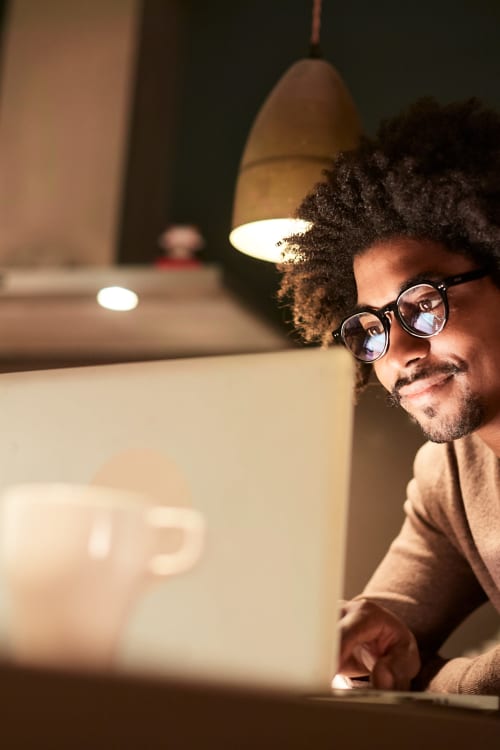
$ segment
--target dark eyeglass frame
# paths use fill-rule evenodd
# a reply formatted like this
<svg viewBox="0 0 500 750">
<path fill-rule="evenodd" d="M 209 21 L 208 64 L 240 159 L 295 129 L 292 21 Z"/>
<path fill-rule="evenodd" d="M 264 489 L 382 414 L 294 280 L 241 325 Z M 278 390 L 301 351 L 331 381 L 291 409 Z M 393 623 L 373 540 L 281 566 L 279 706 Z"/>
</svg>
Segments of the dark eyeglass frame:
<svg viewBox="0 0 500 750">
<path fill-rule="evenodd" d="M 449 314 L 449 307 L 447 295 L 448 288 L 479 279 L 489 274 L 488 269 L 482 268 L 447 277 L 439 281 L 429 280 L 414 281 L 404 287 L 395 300 L 378 309 L 367 306 L 344 318 L 338 328 L 332 333 L 335 343 L 344 345 L 356 359 L 366 364 L 372 364 L 386 354 L 390 344 L 390 336 L 391 320 L 387 315 L 391 312 L 404 330 L 417 338 L 430 338 L 442 332 L 448 320 Z M 418 333 L 409 326 L 399 312 L 399 303 L 402 296 L 410 290 L 424 284 L 432 287 L 440 294 L 444 307 L 444 322 L 439 330 L 431 333 Z M 347 322 L 363 313 L 373 314 L 381 323 L 385 332 L 385 345 L 380 354 L 373 359 L 367 360 L 356 355 L 344 341 L 344 329 Z"/>
</svg>

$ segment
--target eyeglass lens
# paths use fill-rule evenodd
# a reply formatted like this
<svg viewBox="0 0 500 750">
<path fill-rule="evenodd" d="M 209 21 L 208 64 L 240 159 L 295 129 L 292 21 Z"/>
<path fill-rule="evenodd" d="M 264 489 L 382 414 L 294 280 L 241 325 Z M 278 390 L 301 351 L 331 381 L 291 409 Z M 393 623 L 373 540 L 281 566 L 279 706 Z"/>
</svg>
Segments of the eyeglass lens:
<svg viewBox="0 0 500 750">
<path fill-rule="evenodd" d="M 409 332 L 419 337 L 429 337 L 441 332 L 446 322 L 446 306 L 442 292 L 428 284 L 417 284 L 404 291 L 398 298 L 395 313 L 403 327 Z M 342 337 L 348 349 L 359 359 L 366 362 L 373 362 L 384 354 L 388 344 L 389 326 L 387 321 L 384 325 L 384 312 L 375 313 L 367 311 L 363 311 L 348 318 L 344 323 L 342 329 Z"/>
</svg>

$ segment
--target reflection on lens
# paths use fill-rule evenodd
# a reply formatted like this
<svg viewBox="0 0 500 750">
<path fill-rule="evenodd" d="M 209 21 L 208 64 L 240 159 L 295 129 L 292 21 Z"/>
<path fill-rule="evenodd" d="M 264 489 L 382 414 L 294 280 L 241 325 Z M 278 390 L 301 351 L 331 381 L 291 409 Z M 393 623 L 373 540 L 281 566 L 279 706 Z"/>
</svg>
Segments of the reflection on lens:
<svg viewBox="0 0 500 750">
<path fill-rule="evenodd" d="M 410 331 L 422 336 L 431 336 L 441 331 L 446 321 L 446 312 L 443 298 L 439 290 L 428 284 L 420 284 L 409 289 L 400 296 L 398 302 L 398 311 L 401 318 Z"/>
<path fill-rule="evenodd" d="M 368 312 L 362 312 L 348 318 L 344 323 L 342 329 L 342 335 L 347 348 L 359 359 L 366 362 L 371 362 L 379 358 L 385 350 L 386 344 L 386 333 L 382 320 L 372 313 Z"/>
</svg>

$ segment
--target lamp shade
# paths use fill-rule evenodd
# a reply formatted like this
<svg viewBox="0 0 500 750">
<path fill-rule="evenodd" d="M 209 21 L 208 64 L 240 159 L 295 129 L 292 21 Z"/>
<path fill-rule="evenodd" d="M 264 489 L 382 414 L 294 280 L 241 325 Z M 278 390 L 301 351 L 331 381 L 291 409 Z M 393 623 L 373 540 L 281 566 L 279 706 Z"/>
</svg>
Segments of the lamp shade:
<svg viewBox="0 0 500 750">
<path fill-rule="evenodd" d="M 291 233 L 304 231 L 308 225 L 294 218 L 295 212 L 305 196 L 322 177 L 323 170 L 332 166 L 332 160 L 337 152 L 355 147 L 361 132 L 361 125 L 351 97 L 340 76 L 332 65 L 321 59 L 302 59 L 290 67 L 271 92 L 259 112 L 250 132 L 240 164 L 236 188 L 230 242 L 239 250 L 249 255 L 274 262 L 281 260 L 283 250 L 275 244 Z"/>
</svg>

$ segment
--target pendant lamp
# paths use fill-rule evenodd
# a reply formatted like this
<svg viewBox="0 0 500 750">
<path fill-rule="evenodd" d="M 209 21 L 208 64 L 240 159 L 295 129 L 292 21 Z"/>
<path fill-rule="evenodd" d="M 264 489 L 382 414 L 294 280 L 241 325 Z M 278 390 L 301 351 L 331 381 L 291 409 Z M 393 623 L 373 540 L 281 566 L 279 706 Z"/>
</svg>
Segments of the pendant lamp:
<svg viewBox="0 0 500 750">
<path fill-rule="evenodd" d="M 306 195 L 323 176 L 323 171 L 332 166 L 332 160 L 337 152 L 355 147 L 358 142 L 361 131 L 360 121 L 351 97 L 339 74 L 331 64 L 320 58 L 319 47 L 319 36 L 321 0 L 314 0 L 310 56 L 293 64 L 278 82 L 265 101 L 252 126 L 241 160 L 236 187 L 230 241 L 235 248 L 251 256 L 276 263 L 283 259 L 283 246 L 277 246 L 284 237 L 307 230 L 307 223 L 294 218 L 295 212 Z"/>
</svg>

